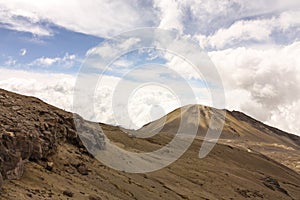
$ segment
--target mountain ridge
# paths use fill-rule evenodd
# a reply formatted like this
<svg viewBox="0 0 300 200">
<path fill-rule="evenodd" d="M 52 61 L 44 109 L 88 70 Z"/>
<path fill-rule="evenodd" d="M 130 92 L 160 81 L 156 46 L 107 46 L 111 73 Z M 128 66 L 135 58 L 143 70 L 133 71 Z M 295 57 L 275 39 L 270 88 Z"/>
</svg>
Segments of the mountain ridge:
<svg viewBox="0 0 300 200">
<path fill-rule="evenodd" d="M 118 145 L 127 151 L 140 152 L 149 152 L 162 147 L 171 140 L 174 134 L 173 129 L 177 127 L 178 116 L 172 116 L 171 124 L 167 124 L 167 128 L 150 138 L 141 139 L 125 133 L 118 127 L 86 121 L 78 116 L 45 103 L 38 99 L 13 93 L 0 89 L 0 134 L 0 165 L 5 167 L 0 167 L 2 188 L 0 194 L 0 199 L 10 200 L 21 199 L 98 199 L 152 199 L 156 198 L 171 199 L 250 199 L 296 199 L 300 194 L 300 175 L 295 167 L 282 161 L 297 164 L 299 152 L 297 145 L 292 143 L 291 139 L 283 135 L 277 136 L 271 131 L 263 142 L 256 136 L 263 133 L 250 125 L 251 123 L 239 121 L 229 114 L 225 121 L 224 131 L 228 131 L 219 140 L 212 151 L 203 159 L 199 159 L 198 154 L 199 148 L 203 143 L 204 139 L 201 135 L 201 131 L 184 155 L 171 165 L 155 172 L 136 174 L 127 173 L 111 169 L 95 159 L 85 148 L 77 134 L 80 134 L 88 139 L 93 137 L 93 130 L 102 130 L 105 135 L 99 144 L 104 152 L 106 143 Z M 83 132 L 77 133 L 74 118 L 81 121 L 85 128 Z M 210 109 L 203 109 L 206 118 L 202 119 L 202 127 L 206 127 L 210 114 Z M 112 161 L 119 158 L 111 157 Z M 279 157 L 276 153 L 284 155 Z M 296 158 L 294 160 L 286 155 Z"/>
</svg>

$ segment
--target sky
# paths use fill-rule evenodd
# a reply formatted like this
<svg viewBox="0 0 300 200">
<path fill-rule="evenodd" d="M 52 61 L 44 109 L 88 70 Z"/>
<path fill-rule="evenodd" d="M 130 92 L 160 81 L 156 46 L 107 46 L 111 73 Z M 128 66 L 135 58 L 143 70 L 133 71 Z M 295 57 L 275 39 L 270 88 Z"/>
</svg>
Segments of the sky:
<svg viewBox="0 0 300 200">
<path fill-rule="evenodd" d="M 165 30 L 177 31 L 181 36 L 190 38 L 205 51 L 216 68 L 221 78 L 225 93 L 226 103 L 225 107 L 230 110 L 239 110 L 259 120 L 289 132 L 300 135 L 300 80 L 300 3 L 296 0 L 255 0 L 251 1 L 237 0 L 191 0 L 181 1 L 167 0 L 163 1 L 153 0 L 140 1 L 136 0 L 121 1 L 91 0 L 82 1 L 70 0 L 61 1 L 55 0 L 48 1 L 30 0 L 22 1 L 12 0 L 8 1 L 0 0 L 0 87 L 12 91 L 27 95 L 35 96 L 49 103 L 69 111 L 73 109 L 74 89 L 78 75 L 87 58 L 91 53 L 104 46 L 105 53 L 113 53 L 113 46 L 105 46 L 105 41 L 125 32 L 145 27 L 153 27 Z M 120 125 L 130 128 L 136 128 L 167 113 L 181 105 L 178 101 L 178 96 L 168 88 L 157 85 L 144 85 L 134 92 L 127 103 L 130 120 L 116 119 L 114 111 L 114 97 L 119 82 L 124 80 L 124 76 L 136 67 L 149 62 L 166 66 L 182 75 L 196 94 L 190 101 L 211 106 L 211 101 L 208 90 L 212 87 L 205 87 L 202 77 L 198 77 L 193 69 L 181 58 L 163 50 L 139 49 L 118 57 L 104 75 L 96 90 L 95 114 L 91 116 L 81 113 L 86 119 Z M 167 81 L 172 81 L 172 76 L 163 76 L 162 72 L 151 66 L 138 74 L 139 78 L 156 72 Z M 124 50 L 134 43 L 134 38 L 123 45 Z M 130 78 L 126 83 L 131 84 L 137 80 Z M 189 97 L 182 92 L 181 96 Z"/>
</svg>

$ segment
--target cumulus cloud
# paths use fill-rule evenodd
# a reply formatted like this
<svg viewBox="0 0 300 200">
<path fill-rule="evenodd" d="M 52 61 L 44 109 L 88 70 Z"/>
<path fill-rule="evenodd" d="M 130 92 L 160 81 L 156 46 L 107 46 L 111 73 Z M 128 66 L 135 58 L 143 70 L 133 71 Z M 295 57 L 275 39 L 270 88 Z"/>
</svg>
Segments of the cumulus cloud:
<svg viewBox="0 0 300 200">
<path fill-rule="evenodd" d="M 30 65 L 46 66 L 49 66 L 61 60 L 59 59 L 61 58 L 56 57 L 56 58 L 40 57 L 42 58 L 39 58 L 33 61 Z"/>
<path fill-rule="evenodd" d="M 25 32 L 29 32 L 35 35 L 44 36 L 51 36 L 53 32 L 46 27 L 45 27 L 38 23 L 43 19 L 40 19 L 32 12 L 20 9 L 18 9 L 12 10 L 12 8 L 8 8 L 4 2 L 0 2 L 0 27 L 3 28 L 19 31 Z"/>
<path fill-rule="evenodd" d="M 293 28 L 300 26 L 300 11 L 296 12 L 297 11 L 288 11 L 282 13 L 277 17 L 265 18 L 261 19 L 249 20 L 241 20 L 236 22 L 227 28 L 222 28 L 217 31 L 213 34 L 208 36 L 200 35 L 196 36 L 199 40 L 201 45 L 205 48 L 210 47 L 220 49 L 231 45 L 240 46 L 245 44 L 241 42 L 251 41 L 255 41 L 260 42 L 269 43 L 273 33 L 276 31 L 280 31 L 285 32 Z"/>
<path fill-rule="evenodd" d="M 4 64 L 7 66 L 14 66 L 17 62 L 17 60 L 10 56 L 9 56 L 5 62 Z"/>
<path fill-rule="evenodd" d="M 214 33 L 218 30 L 223 28 L 225 29 L 232 25 L 234 22 L 258 17 L 263 18 L 270 18 L 270 16 L 276 16 L 286 10 L 299 9 L 300 5 L 299 1 L 293 0 L 286 1 L 276 0 L 264 0 L 266 1 L 256 0 L 251 1 L 235 0 L 231 1 L 225 0 L 193 0 L 177 1 L 172 0 L 168 1 L 154 1 L 154 7 L 158 10 L 160 21 L 159 27 L 169 29 L 176 29 L 188 34 L 196 34 L 209 35 Z"/>
<path fill-rule="evenodd" d="M 272 24 L 276 24 L 276 21 L 272 19 L 268 19 L 270 20 L 257 20 L 243 21 L 245 20 L 235 22 L 235 23 L 228 28 L 226 29 L 219 29 L 215 34 L 205 37 L 207 36 L 199 35 L 198 37 L 200 41 L 200 43 L 204 48 L 209 47 L 218 48 L 218 49 L 222 48 L 227 45 L 230 45 L 238 43 L 238 44 L 243 41 L 253 40 L 258 41 L 268 41 L 273 29 Z M 257 27 L 261 27 L 258 30 Z"/>
<path fill-rule="evenodd" d="M 102 37 L 110 37 L 110 36 L 120 32 L 142 26 L 152 26 L 156 18 L 157 18 L 155 13 L 151 12 L 152 7 L 148 1 L 139 1 L 135 0 L 125 1 L 111 1 L 107 0 L 99 1 L 95 0 L 79 1 L 62 1 L 58 0 L 46 1 L 41 1 L 31 0 L 25 1 L 13 0 L 9 1 L 1 0 L 0 5 L 1 10 L 0 19 L 2 26 L 16 30 L 30 32 L 37 35 L 46 36 L 53 35 L 52 31 L 42 24 L 37 22 L 52 23 L 70 30 Z"/>
<path fill-rule="evenodd" d="M 259 119 L 266 122 L 289 131 L 300 132 L 299 125 L 297 117 L 292 117 L 299 115 L 299 109 L 294 109 L 299 104 L 300 92 L 300 60 L 298 56 L 300 52 L 300 42 L 296 42 L 286 46 L 276 46 L 260 48 L 248 48 L 242 47 L 233 49 L 229 49 L 221 51 L 216 51 L 209 53 L 211 58 L 218 68 L 227 90 L 227 96 L 235 97 L 240 96 L 238 103 L 236 99 L 233 103 L 226 101 L 229 107 L 242 110 Z M 290 117 L 285 113 L 291 113 Z M 281 116 L 281 122 L 277 117 Z M 238 95 L 243 93 L 247 95 Z"/>
<path fill-rule="evenodd" d="M 72 94 L 74 82 L 75 80 L 73 76 L 64 74 L 58 74 L 40 73 L 30 72 L 18 70 L 13 70 L 1 68 L 0 71 L 0 87 L 7 90 L 16 92 L 22 94 L 31 96 L 35 96 L 49 103 L 59 107 L 67 110 L 71 110 L 72 106 Z"/>
<path fill-rule="evenodd" d="M 172 0 L 162 1 L 157 0 L 155 1 L 154 2 L 154 7 L 158 9 L 160 13 L 160 23 L 158 27 L 161 28 L 168 29 L 172 29 L 179 30 L 181 33 L 183 30 L 184 26 L 182 23 L 183 14 L 184 14 L 180 7 L 180 6 L 177 1 Z"/>
<path fill-rule="evenodd" d="M 114 96 L 120 81 L 123 81 L 122 84 L 137 84 L 130 81 L 125 81 L 117 77 L 103 75 L 96 88 L 94 95 L 94 113 L 78 113 L 87 119 L 100 122 L 116 125 L 121 125 L 127 128 L 137 128 L 166 114 L 181 105 L 176 96 L 164 87 L 145 85 L 134 90 L 127 103 L 121 104 L 114 104 L 114 101 L 117 101 Z M 72 75 L 30 72 L 17 70 L 1 69 L 0 67 L 0 88 L 26 95 L 35 96 L 50 104 L 69 111 L 72 111 L 73 107 L 74 89 L 76 81 L 76 77 Z M 124 119 L 122 112 L 126 112 L 128 111 L 130 119 Z"/>
<path fill-rule="evenodd" d="M 67 53 L 62 57 L 52 57 L 54 58 L 46 57 L 41 57 L 36 59 L 27 65 L 32 66 L 47 67 L 51 66 L 55 64 L 58 64 L 63 67 L 71 67 L 73 64 L 76 58 L 76 55 L 72 54 L 71 55 Z"/>
<path fill-rule="evenodd" d="M 127 99 L 121 103 L 114 97 L 116 90 L 117 85 L 113 85 L 117 83 L 121 80 L 115 77 L 107 77 L 102 78 L 101 84 L 97 88 L 95 94 L 95 116 L 91 117 L 92 119 L 97 121 L 105 119 L 105 123 L 120 125 L 124 127 L 132 129 L 136 129 L 147 123 L 157 119 L 161 117 L 180 106 L 180 102 L 176 98 L 171 92 L 162 87 L 151 85 L 143 85 L 142 87 L 138 88 L 130 95 L 129 99 Z"/>
</svg>

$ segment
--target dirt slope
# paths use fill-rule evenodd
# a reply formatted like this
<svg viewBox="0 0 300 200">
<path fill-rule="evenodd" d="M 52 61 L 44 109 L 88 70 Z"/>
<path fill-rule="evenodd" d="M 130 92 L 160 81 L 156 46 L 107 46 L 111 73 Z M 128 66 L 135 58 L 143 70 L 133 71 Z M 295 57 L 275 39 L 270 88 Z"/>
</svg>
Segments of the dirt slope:
<svg viewBox="0 0 300 200">
<path fill-rule="evenodd" d="M 251 126 L 249 120 L 232 114 L 226 119 L 225 131 L 235 124 L 235 131 L 242 136 L 222 138 L 209 155 L 203 159 L 198 159 L 198 154 L 203 138 L 199 135 L 185 154 L 173 164 L 161 170 L 145 174 L 133 174 L 117 171 L 106 167 L 87 153 L 83 148 L 74 132 L 74 126 L 69 119 L 72 115 L 35 99 L 0 90 L 1 101 L 8 104 L 1 103 L 1 143 L 3 152 L 0 151 L 0 161 L 6 165 L 16 165 L 14 169 L 18 168 L 18 162 L 10 162 L 3 153 L 9 150 L 9 154 L 21 160 L 24 165 L 24 173 L 19 173 L 20 177 L 11 177 L 6 174 L 12 170 L 0 171 L 4 179 L 1 190 L 0 199 L 4 200 L 27 199 L 87 199 L 91 200 L 100 199 L 293 199 L 297 200 L 300 196 L 300 175 L 295 171 L 261 153 L 260 149 L 272 149 L 269 144 L 277 144 L 276 149 L 279 153 L 285 149 L 292 151 L 297 151 L 298 145 L 296 141 L 288 135 L 280 135 L 270 128 L 266 132 L 256 126 Z M 116 127 L 100 124 L 103 131 L 113 143 L 121 145 L 124 149 L 137 152 L 142 151 L 150 151 L 160 148 L 171 140 L 174 134 L 169 123 L 167 129 L 151 138 L 145 139 L 130 137 L 122 132 Z M 30 142 L 19 146 L 21 140 L 17 135 L 23 135 L 25 141 L 31 136 L 26 133 L 14 130 L 7 134 L 9 128 L 23 126 L 25 122 L 30 128 L 24 130 L 36 130 L 36 143 L 43 143 L 40 157 L 33 159 L 29 158 L 36 152 L 31 150 L 23 156 L 13 150 L 14 145 L 22 150 L 32 146 Z M 53 117 L 62 122 L 48 128 L 51 135 L 56 135 L 53 140 L 49 142 L 43 129 L 43 124 Z M 96 123 L 86 122 L 89 129 L 98 129 L 100 125 Z M 54 141 L 56 145 L 50 152 L 46 150 Z M 16 115 L 20 124 L 11 124 Z M 238 145 L 237 138 L 245 144 L 250 146 Z M 255 144 L 266 135 L 268 135 L 259 145 Z M 17 112 L 11 106 L 21 106 Z M 248 150 L 256 145 L 258 150 Z M 246 130 L 255 135 L 248 136 Z"/>
</svg>

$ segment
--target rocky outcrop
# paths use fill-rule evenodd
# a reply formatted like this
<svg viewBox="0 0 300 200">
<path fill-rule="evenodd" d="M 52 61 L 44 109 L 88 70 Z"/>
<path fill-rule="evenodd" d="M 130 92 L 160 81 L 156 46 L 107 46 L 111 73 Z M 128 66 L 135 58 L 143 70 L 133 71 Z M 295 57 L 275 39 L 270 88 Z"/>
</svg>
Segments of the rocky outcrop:
<svg viewBox="0 0 300 200">
<path fill-rule="evenodd" d="M 28 161 L 33 161 L 46 160 L 48 156 L 53 154 L 56 152 L 58 145 L 67 142 L 77 146 L 82 149 L 84 146 L 79 137 L 74 124 L 74 117 L 81 122 L 81 126 L 86 127 L 81 130 L 86 130 L 89 134 L 93 132 L 87 122 L 84 121 L 80 116 L 69 113 L 47 104 L 36 98 L 23 96 L 0 89 L 0 187 L 4 179 L 18 179 L 22 176 L 24 169 L 24 162 Z M 98 141 L 98 146 L 105 147 L 104 137 L 99 137 L 103 140 Z"/>
</svg>

